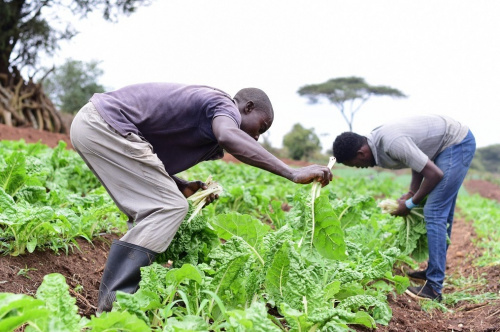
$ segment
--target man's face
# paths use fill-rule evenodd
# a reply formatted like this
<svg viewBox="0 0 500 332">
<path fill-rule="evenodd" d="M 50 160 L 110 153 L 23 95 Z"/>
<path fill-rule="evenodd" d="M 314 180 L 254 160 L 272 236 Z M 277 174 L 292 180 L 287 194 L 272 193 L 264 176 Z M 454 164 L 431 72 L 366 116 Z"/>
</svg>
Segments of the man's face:
<svg viewBox="0 0 500 332">
<path fill-rule="evenodd" d="M 363 168 L 365 168 L 372 167 L 371 163 L 367 161 L 357 157 L 349 161 L 345 161 L 343 164 L 350 167 Z"/>
<path fill-rule="evenodd" d="M 375 165 L 375 161 L 371 152 L 370 148 L 365 143 L 358 151 L 355 157 L 352 159 L 348 161 L 343 162 L 343 164 L 350 167 L 363 168 L 374 167 Z"/>
<path fill-rule="evenodd" d="M 272 117 L 269 116 L 269 112 L 261 111 L 257 109 L 252 109 L 252 111 L 247 113 L 242 114 L 242 120 L 240 128 L 241 129 L 257 141 L 258 141 L 260 135 L 267 131 L 271 126 L 273 121 Z"/>
</svg>

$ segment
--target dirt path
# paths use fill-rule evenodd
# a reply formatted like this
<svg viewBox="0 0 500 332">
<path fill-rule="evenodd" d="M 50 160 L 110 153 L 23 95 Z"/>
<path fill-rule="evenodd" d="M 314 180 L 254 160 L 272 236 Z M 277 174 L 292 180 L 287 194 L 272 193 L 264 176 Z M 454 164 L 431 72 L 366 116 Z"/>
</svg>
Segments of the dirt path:
<svg viewBox="0 0 500 332">
<path fill-rule="evenodd" d="M 436 310 L 429 312 L 422 311 L 419 303 L 407 295 L 403 294 L 395 297 L 390 297 L 389 302 L 393 312 L 393 318 L 388 327 L 380 326 L 377 331 L 425 331 L 429 332 L 448 331 L 500 331 L 500 300 L 491 301 L 490 303 L 472 304 L 466 302 L 458 303 L 446 313 Z M 452 230 L 452 243 L 449 248 L 447 256 L 447 268 L 446 275 L 447 279 L 460 277 L 469 278 L 485 277 L 488 281 L 487 286 L 480 286 L 475 290 L 476 294 L 491 292 L 499 294 L 500 266 L 485 267 L 481 268 L 474 266 L 474 260 L 481 256 L 481 252 L 473 245 L 471 240 L 476 237 L 472 224 L 459 219 L 454 221 L 454 226 Z M 461 290 L 448 284 L 443 291 L 444 295 Z"/>
</svg>

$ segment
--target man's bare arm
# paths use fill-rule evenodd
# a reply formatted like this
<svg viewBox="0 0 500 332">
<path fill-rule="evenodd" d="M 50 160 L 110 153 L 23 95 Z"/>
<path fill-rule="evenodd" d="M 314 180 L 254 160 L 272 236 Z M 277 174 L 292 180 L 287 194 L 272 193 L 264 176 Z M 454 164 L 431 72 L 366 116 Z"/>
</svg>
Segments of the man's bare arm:
<svg viewBox="0 0 500 332">
<path fill-rule="evenodd" d="M 400 198 L 400 200 L 406 200 L 414 196 L 415 194 L 419 189 L 423 179 L 423 174 L 419 173 L 414 170 L 412 170 L 412 177 L 410 185 L 410 189 L 407 193 L 403 194 Z"/>
<path fill-rule="evenodd" d="M 219 116 L 214 119 L 212 125 L 213 131 L 220 146 L 229 153 L 239 160 L 247 164 L 263 169 L 272 173 L 286 178 L 296 183 L 306 184 L 318 180 L 323 186 L 327 185 L 332 178 L 331 171 L 325 166 L 316 165 L 295 169 L 290 167 L 270 153 L 255 140 L 246 133 L 238 128 L 232 119 L 224 116 Z"/>
<path fill-rule="evenodd" d="M 437 185 L 441 180 L 443 178 L 443 174 L 442 170 L 437 167 L 431 160 L 428 160 L 423 170 L 419 174 L 424 178 L 420 185 L 418 189 L 413 197 L 413 201 L 415 204 L 419 204 Z"/>
</svg>

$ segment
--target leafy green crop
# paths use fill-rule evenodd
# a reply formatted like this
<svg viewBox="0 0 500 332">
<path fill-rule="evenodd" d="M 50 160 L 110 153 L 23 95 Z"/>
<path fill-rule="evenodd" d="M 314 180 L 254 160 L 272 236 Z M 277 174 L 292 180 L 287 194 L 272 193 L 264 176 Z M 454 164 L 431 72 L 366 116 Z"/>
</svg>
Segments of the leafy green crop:
<svg viewBox="0 0 500 332">
<path fill-rule="evenodd" d="M 3 252 L 13 255 L 20 255 L 26 252 L 32 252 L 37 248 L 48 247 L 55 251 L 62 249 L 66 251 L 74 244 L 77 237 L 83 237 L 89 241 L 100 232 L 111 230 L 114 226 L 124 230 L 125 219 L 92 173 L 83 162 L 76 152 L 65 149 L 65 143 L 61 142 L 54 150 L 40 143 L 28 144 L 21 142 L 1 141 L 0 146 L 0 237 L 4 239 L 1 243 Z"/>
<path fill-rule="evenodd" d="M 207 179 L 210 175 L 225 188 L 219 199 L 189 221 L 195 207 L 190 206 L 190 210 L 166 252 L 160 255 L 156 263 L 141 269 L 142 277 L 139 290 L 134 294 L 119 293 L 112 312 L 88 319 L 79 316 L 62 276 L 48 275 L 35 296 L 0 293 L 0 331 L 9 331 L 26 324 L 26 331 L 112 331 L 347 331 L 352 324 L 371 328 L 388 324 L 392 315 L 387 299 L 389 293 L 402 293 L 409 285 L 408 278 L 397 274 L 395 268 L 402 262 L 411 264 L 425 256 L 425 235 L 421 220 L 395 218 L 382 212 L 377 206 L 378 195 L 389 197 L 396 191 L 403 191 L 408 178 L 397 178 L 392 174 L 363 170 L 353 173 L 341 167 L 338 171 L 342 176 L 323 189 L 295 184 L 253 167 L 214 161 L 197 165 L 179 176 L 191 179 Z M 101 231 L 124 230 L 125 220 L 96 178 L 74 152 L 64 149 L 64 143 L 52 150 L 40 144 L 29 145 L 22 142 L 2 142 L 0 153 L 0 237 L 4 238 L 3 250 L 11 254 L 21 254 L 45 247 L 68 250 L 76 237 L 83 237 L 90 241 Z M 499 209 L 497 205 L 469 197 L 462 202 L 471 218 L 481 219 L 477 231 L 491 243 L 487 248 L 490 257 L 497 257 L 494 243 L 500 243 L 491 228 Z M 159 263 L 172 262 L 171 268 L 166 268 Z"/>
</svg>

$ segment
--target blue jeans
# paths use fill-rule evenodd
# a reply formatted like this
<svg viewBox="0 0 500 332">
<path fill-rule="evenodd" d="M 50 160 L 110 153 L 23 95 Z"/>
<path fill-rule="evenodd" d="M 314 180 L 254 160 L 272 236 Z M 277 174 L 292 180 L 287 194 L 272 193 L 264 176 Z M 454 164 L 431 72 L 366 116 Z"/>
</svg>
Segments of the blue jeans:
<svg viewBox="0 0 500 332">
<path fill-rule="evenodd" d="M 451 234 L 455 205 L 458 193 L 469 168 L 475 152 L 476 143 L 473 135 L 470 130 L 462 142 L 447 148 L 437 156 L 434 162 L 444 173 L 443 178 L 428 196 L 427 201 L 424 207 L 424 215 L 426 222 L 429 256 L 428 266 L 426 276 L 428 283 L 436 292 L 441 293 L 442 288 L 445 275 L 446 263 L 446 257 L 448 246 L 447 239 Z"/>
</svg>

